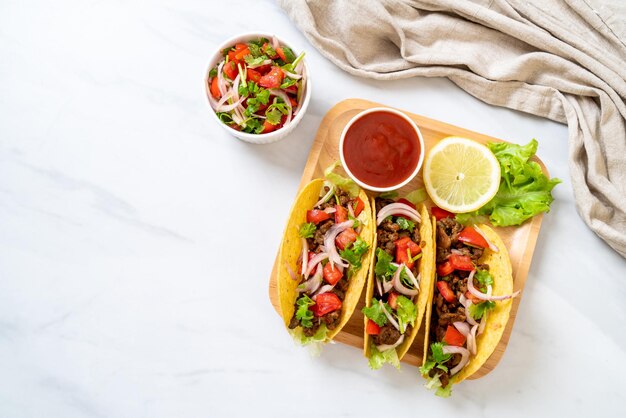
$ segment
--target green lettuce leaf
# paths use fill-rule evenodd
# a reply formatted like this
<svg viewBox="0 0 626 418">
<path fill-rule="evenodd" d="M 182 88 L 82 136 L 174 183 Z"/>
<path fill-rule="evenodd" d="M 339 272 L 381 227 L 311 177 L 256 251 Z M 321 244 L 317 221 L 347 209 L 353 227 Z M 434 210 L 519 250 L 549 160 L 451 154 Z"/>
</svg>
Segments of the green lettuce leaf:
<svg viewBox="0 0 626 418">
<path fill-rule="evenodd" d="M 379 195 L 378 197 L 382 199 L 390 199 L 395 200 L 398 196 L 398 192 L 396 191 L 387 191 L 389 192 L 384 192 Z"/>
<path fill-rule="evenodd" d="M 311 355 L 316 356 L 320 354 L 322 346 L 325 341 L 327 337 L 328 330 L 325 324 L 322 324 L 314 335 L 310 337 L 305 336 L 303 332 L 301 327 L 297 327 L 295 330 L 291 331 L 292 336 L 295 342 L 304 346 L 309 347 Z"/>
<path fill-rule="evenodd" d="M 337 161 L 325 169 L 324 174 L 327 180 L 331 182 L 336 187 L 346 191 L 351 197 L 355 197 L 359 195 L 360 190 L 359 186 L 352 180 L 348 178 L 341 176 L 333 171 L 341 164 L 340 161 Z"/>
<path fill-rule="evenodd" d="M 557 178 L 548 179 L 543 173 L 538 163 L 528 160 L 536 153 L 538 142 L 534 139 L 524 146 L 506 143 L 488 143 L 489 147 L 499 161 L 501 169 L 501 179 L 499 189 L 493 199 L 476 211 L 467 214 L 457 215 L 457 220 L 462 223 L 467 223 L 469 219 L 487 215 L 494 226 L 501 226 L 518 225 L 535 215 L 544 212 L 548 212 L 553 199 L 551 192 L 554 187 L 562 181 Z"/>
<path fill-rule="evenodd" d="M 377 299 L 372 298 L 371 305 L 370 307 L 363 307 L 362 311 L 365 316 L 373 321 L 380 326 L 384 326 L 388 321 L 388 320 L 379 303 Z M 385 309 L 389 312 L 393 311 L 388 304 L 384 302 Z"/>
<path fill-rule="evenodd" d="M 371 353 L 369 359 L 369 365 L 371 369 L 376 370 L 380 369 L 385 363 L 389 363 L 399 370 L 400 368 L 400 364 L 398 356 L 395 348 L 388 349 L 382 352 L 379 351 L 373 343 L 371 346 Z"/>
<path fill-rule="evenodd" d="M 305 294 L 298 298 L 296 302 L 298 306 L 296 313 L 296 317 L 304 328 L 309 328 L 314 324 L 312 323 L 313 317 L 313 312 L 308 308 L 316 303 Z"/>
<path fill-rule="evenodd" d="M 413 191 L 407 194 L 404 198 L 409 201 L 415 205 L 422 202 L 428 198 L 428 194 L 424 188 L 420 188 Z"/>
</svg>

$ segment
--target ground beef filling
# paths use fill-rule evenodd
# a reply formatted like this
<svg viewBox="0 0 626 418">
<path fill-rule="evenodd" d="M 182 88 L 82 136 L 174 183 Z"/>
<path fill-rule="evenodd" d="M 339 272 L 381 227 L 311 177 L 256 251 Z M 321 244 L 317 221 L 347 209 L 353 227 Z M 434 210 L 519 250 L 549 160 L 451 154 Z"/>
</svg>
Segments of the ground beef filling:
<svg viewBox="0 0 626 418">
<path fill-rule="evenodd" d="M 303 334 L 308 337 L 315 335 L 321 325 L 325 324 L 328 330 L 334 330 L 340 323 L 342 309 L 334 311 L 320 317 L 314 317 L 312 326 L 308 328 L 302 327 Z M 321 247 L 324 245 L 324 236 L 329 229 L 334 225 L 334 217 L 331 213 L 331 218 L 318 224 L 317 229 L 313 238 L 308 238 L 307 241 L 310 252 L 317 253 L 322 251 Z M 331 291 L 343 302 L 347 291 L 349 287 L 349 283 L 344 275 Z M 335 194 L 343 207 L 347 209 L 350 204 L 354 209 L 355 199 L 351 198 L 348 193 L 340 189 L 336 189 Z M 294 329 L 301 325 L 300 321 L 296 317 L 298 307 L 297 303 L 294 303 L 294 313 L 289 324 L 289 329 Z M 323 210 L 327 208 L 334 208 L 336 204 L 336 200 L 334 196 L 327 202 L 319 205 L 313 209 Z M 327 193 L 329 189 L 325 186 L 323 193 Z M 323 282 L 322 287 L 327 283 Z"/>
<path fill-rule="evenodd" d="M 424 245 L 420 243 L 420 232 L 417 224 L 412 232 L 401 230 L 400 225 L 390 220 L 384 220 L 377 228 L 377 247 L 391 255 L 395 255 L 395 241 L 404 237 L 409 237 L 415 242 L 419 244 L 423 247 Z M 388 323 L 381 327 L 378 335 L 373 336 L 373 341 L 375 345 L 391 345 L 397 342 L 401 335 L 399 331 L 390 323 Z M 381 199 L 377 198 L 375 204 L 377 213 L 388 204 L 395 203 L 392 199 Z M 419 260 L 412 269 L 413 275 L 417 277 Z M 388 293 L 382 297 L 383 302 L 387 302 Z M 411 327 L 409 324 L 404 333 L 408 333 Z M 376 293 L 376 298 L 381 299 L 380 295 Z"/>
<path fill-rule="evenodd" d="M 447 302 L 436 289 L 433 301 L 433 307 L 430 331 L 430 341 L 442 342 L 448 326 L 458 321 L 464 322 L 466 318 L 465 308 L 459 301 L 460 296 L 465 294 L 467 290 L 467 279 L 470 272 L 457 270 L 445 278 L 456 297 L 453 302 Z M 455 249 L 470 257 L 474 263 L 478 265 L 478 260 L 483 254 L 483 249 L 468 246 L 458 240 L 458 236 L 464 226 L 457 222 L 452 218 L 443 218 L 437 222 L 437 263 L 444 262 L 451 253 L 451 249 Z M 454 354 L 449 361 L 445 364 L 448 368 L 448 373 L 434 367 L 430 372 L 431 378 L 440 373 L 441 384 L 444 388 L 448 385 L 450 377 L 449 371 L 459 363 L 462 357 L 460 354 Z M 489 266 L 485 264 L 479 264 L 476 268 L 488 270 Z M 443 278 L 437 277 L 437 281 Z"/>
</svg>

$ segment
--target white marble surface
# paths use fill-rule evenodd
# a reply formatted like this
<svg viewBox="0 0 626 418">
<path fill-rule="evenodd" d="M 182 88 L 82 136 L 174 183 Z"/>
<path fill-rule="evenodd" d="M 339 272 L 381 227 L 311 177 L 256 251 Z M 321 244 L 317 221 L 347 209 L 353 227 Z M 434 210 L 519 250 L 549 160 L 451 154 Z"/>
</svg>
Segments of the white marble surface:
<svg viewBox="0 0 626 418">
<path fill-rule="evenodd" d="M 544 120 L 483 104 L 443 79 L 415 79 L 393 82 L 362 80 L 342 73 L 316 52 L 272 1 L 14 1 L 0 0 L 0 417 L 68 417 L 385 416 L 448 416 L 615 416 L 626 411 L 624 388 L 626 369 L 626 262 L 587 229 L 575 210 L 567 165 L 567 127 Z M 318 124 L 331 105 L 349 96 L 370 99 L 515 142 L 540 139 L 539 154 L 552 173 L 565 181 L 555 189 L 553 211 L 545 218 L 509 347 L 497 370 L 485 378 L 458 386 L 452 399 L 440 400 L 424 389 L 414 367 L 371 372 L 358 350 L 338 344 L 326 348 L 319 359 L 294 346 L 268 300 L 267 282 L 285 220 Z M 251 30 L 275 31 L 305 49 L 315 83 L 311 105 L 302 123 L 288 139 L 270 146 L 252 146 L 230 137 L 209 118 L 202 87 L 203 68 L 213 48 L 228 36 Z"/>
</svg>

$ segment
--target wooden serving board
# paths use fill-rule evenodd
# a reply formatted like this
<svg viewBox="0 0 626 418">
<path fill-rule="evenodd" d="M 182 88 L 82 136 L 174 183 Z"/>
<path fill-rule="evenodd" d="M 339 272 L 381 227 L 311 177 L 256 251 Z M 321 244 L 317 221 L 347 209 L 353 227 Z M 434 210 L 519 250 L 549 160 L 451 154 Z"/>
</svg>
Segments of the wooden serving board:
<svg viewBox="0 0 626 418">
<path fill-rule="evenodd" d="M 299 189 L 315 178 L 323 177 L 323 170 L 335 161 L 339 160 L 338 145 L 342 130 L 351 118 L 362 110 L 375 107 L 387 107 L 380 104 L 360 99 L 347 99 L 337 104 L 327 112 L 320 125 L 301 178 Z M 524 288 L 527 276 L 543 216 L 537 215 L 519 227 L 499 227 L 495 229 L 506 245 L 510 254 L 515 290 Z M 416 123 L 422 133 L 427 153 L 438 140 L 450 136 L 459 136 L 469 138 L 481 143 L 505 141 L 418 115 L 404 112 Z M 362 351 L 363 343 L 363 315 L 360 309 L 364 306 L 365 290 L 358 305 L 350 320 L 339 334 L 335 337 L 336 341 L 350 345 Z M 499 343 L 494 352 L 482 367 L 468 379 L 474 379 L 484 376 L 495 368 L 502 356 L 508 343 L 522 294 L 513 300 L 510 319 Z M 422 324 L 418 335 L 409 351 L 401 361 L 416 366 L 421 366 L 423 354 L 424 324 Z M 269 283 L 269 295 L 272 304 L 280 315 L 276 283 L 277 261 L 275 261 Z M 399 190 L 400 197 L 405 193 L 423 187 L 421 171 L 409 184 Z M 544 164 L 538 158 L 532 157 L 540 165 L 545 174 L 549 176 Z M 425 205 L 429 206 L 433 203 L 428 200 Z"/>
</svg>

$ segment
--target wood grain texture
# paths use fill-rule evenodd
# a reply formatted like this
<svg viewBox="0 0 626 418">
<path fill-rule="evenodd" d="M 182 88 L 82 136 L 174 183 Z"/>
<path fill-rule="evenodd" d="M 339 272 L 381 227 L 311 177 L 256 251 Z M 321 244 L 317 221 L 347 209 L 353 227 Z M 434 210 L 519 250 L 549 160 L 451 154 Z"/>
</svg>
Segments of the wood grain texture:
<svg viewBox="0 0 626 418">
<path fill-rule="evenodd" d="M 388 107 L 380 104 L 360 99 L 347 99 L 337 104 L 327 112 L 320 125 L 301 178 L 299 190 L 312 179 L 323 176 L 323 170 L 339 158 L 338 150 L 339 138 L 344 127 L 353 116 L 363 110 L 374 107 Z M 509 250 L 513 272 L 514 290 L 523 289 L 525 284 L 542 221 L 543 215 L 537 215 L 519 227 L 500 227 L 496 230 Z M 499 139 L 415 114 L 405 112 L 418 126 L 423 136 L 426 152 L 438 141 L 449 136 L 460 136 L 472 139 L 480 143 L 495 142 L 505 142 Z M 521 296 L 514 299 L 509 321 L 501 339 L 494 352 L 481 368 L 467 379 L 475 379 L 486 375 L 495 368 L 505 352 L 516 317 L 518 307 L 523 295 L 523 290 Z M 352 317 L 340 333 L 335 337 L 335 341 L 350 345 L 359 350 L 363 350 L 363 329 L 364 319 L 360 309 L 364 306 L 364 292 Z M 403 358 L 401 362 L 415 366 L 421 366 L 423 354 L 424 326 L 420 331 L 408 353 Z M 269 280 L 269 293 L 271 304 L 278 310 L 278 297 L 276 289 L 276 261 Z M 400 194 L 423 187 L 421 172 L 409 184 L 400 190 Z M 538 162 L 545 174 L 549 176 L 545 166 L 537 157 L 532 158 Z M 425 205 L 430 206 L 433 202 L 427 201 Z"/>
</svg>

